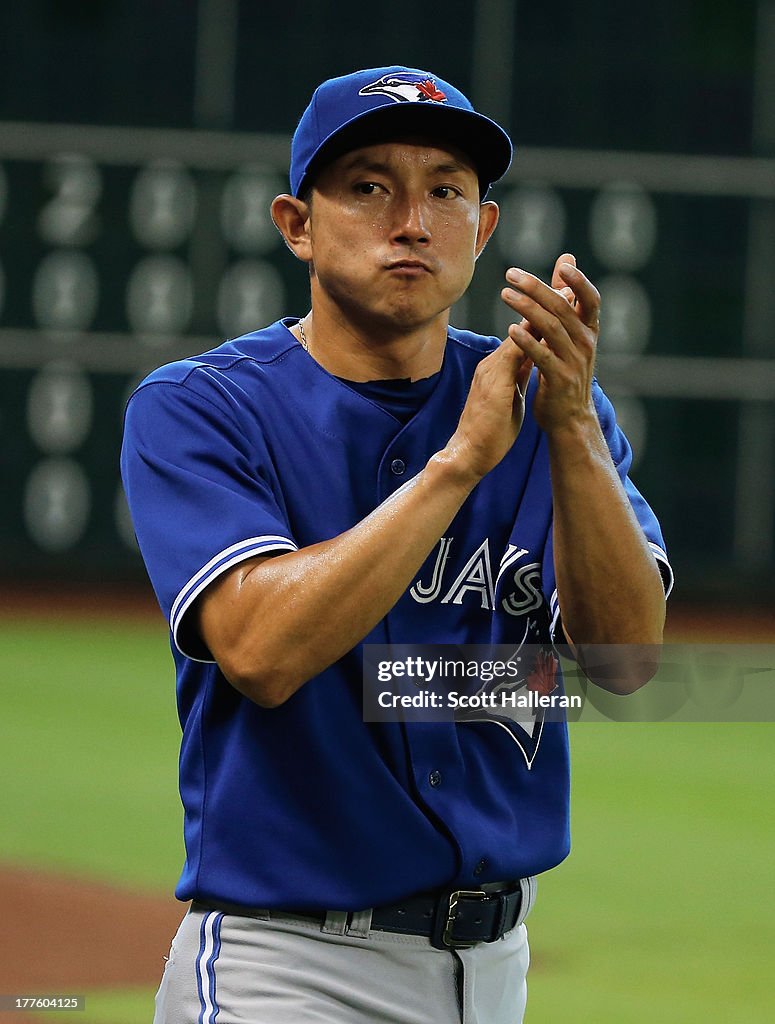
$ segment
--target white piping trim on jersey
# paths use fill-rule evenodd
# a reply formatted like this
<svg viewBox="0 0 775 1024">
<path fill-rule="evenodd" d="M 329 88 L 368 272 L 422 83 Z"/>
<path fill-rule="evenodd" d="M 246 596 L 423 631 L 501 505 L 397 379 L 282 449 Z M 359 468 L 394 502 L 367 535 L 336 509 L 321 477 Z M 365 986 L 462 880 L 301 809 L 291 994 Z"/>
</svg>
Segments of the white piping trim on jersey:
<svg viewBox="0 0 775 1024">
<path fill-rule="evenodd" d="M 648 546 L 656 560 L 664 565 L 668 573 L 667 580 L 667 585 L 665 589 L 665 598 L 668 598 L 673 588 L 674 580 L 674 575 L 666 553 L 660 546 L 653 542 L 649 541 Z M 558 592 L 556 588 L 552 594 L 550 600 L 550 607 L 553 611 L 550 627 L 551 635 L 553 640 L 560 614 L 560 610 L 558 598 Z"/>
<path fill-rule="evenodd" d="M 214 964 L 217 959 L 217 953 L 211 964 L 210 960 L 215 950 L 216 939 L 215 930 L 224 914 L 216 912 L 209 912 L 201 925 L 204 932 L 204 945 L 198 957 L 197 965 L 201 994 L 199 1024 L 214 1024 L 218 1009 L 211 996 L 211 982 L 214 982 Z"/>
<path fill-rule="evenodd" d="M 664 565 L 668 573 L 667 585 L 665 589 L 665 598 L 668 598 L 673 588 L 674 580 L 674 574 L 666 553 L 660 546 L 653 542 L 648 542 L 649 547 L 656 560 Z"/>
<path fill-rule="evenodd" d="M 550 600 L 550 609 L 553 609 L 550 625 L 550 634 L 553 644 L 555 639 L 555 634 L 560 616 L 560 611 L 558 590 L 556 588 L 552 594 Z"/>
<path fill-rule="evenodd" d="M 243 540 L 232 545 L 218 553 L 212 558 L 182 587 L 176 600 L 173 605 L 170 618 L 174 619 L 177 606 L 181 601 L 188 588 L 197 582 L 215 566 L 221 560 L 247 545 L 263 545 L 269 542 L 281 542 L 282 546 L 291 545 L 292 549 L 296 550 L 296 545 L 287 538 L 277 535 L 264 535 Z"/>
<path fill-rule="evenodd" d="M 173 604 L 170 616 L 170 626 L 175 644 L 180 652 L 193 660 L 209 664 L 211 660 L 192 658 L 178 645 L 178 631 L 184 615 L 197 596 L 218 576 L 240 562 L 258 554 L 274 551 L 293 551 L 298 549 L 295 543 L 286 538 L 268 535 L 263 537 L 252 538 L 231 546 L 214 557 L 184 585 Z"/>
<path fill-rule="evenodd" d="M 487 722 L 499 726 L 504 729 L 523 755 L 528 770 L 532 769 L 532 764 L 537 754 L 542 735 L 545 719 L 541 717 L 537 735 L 534 741 L 535 744 L 532 756 L 528 757 L 527 753 L 511 727 L 495 718 L 487 717 L 481 718 L 467 718 L 458 724 L 466 724 L 470 722 Z M 515 724 L 519 725 L 518 721 Z"/>
</svg>

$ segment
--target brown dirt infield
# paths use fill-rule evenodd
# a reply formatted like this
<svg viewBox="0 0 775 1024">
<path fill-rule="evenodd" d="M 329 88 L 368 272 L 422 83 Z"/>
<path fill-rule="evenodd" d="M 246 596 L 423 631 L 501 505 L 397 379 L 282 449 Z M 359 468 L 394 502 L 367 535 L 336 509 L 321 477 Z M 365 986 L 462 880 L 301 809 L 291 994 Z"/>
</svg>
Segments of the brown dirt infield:
<svg viewBox="0 0 775 1024">
<path fill-rule="evenodd" d="M 0 890 L 3 894 L 3 926 L 0 930 L 0 971 L 3 992 L 21 994 L 61 993 L 82 994 L 98 990 L 158 985 L 172 937 L 186 908 L 172 897 L 143 894 L 98 882 L 6 865 L 0 867 Z M 15 1011 L 5 1018 L 23 1024 L 22 1014 Z"/>
</svg>

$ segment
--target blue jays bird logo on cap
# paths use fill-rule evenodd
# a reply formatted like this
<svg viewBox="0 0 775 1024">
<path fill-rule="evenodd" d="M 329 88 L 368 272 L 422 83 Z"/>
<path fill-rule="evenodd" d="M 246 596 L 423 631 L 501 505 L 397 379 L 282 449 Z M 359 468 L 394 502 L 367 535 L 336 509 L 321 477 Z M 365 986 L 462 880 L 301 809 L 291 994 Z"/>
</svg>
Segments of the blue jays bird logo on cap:
<svg viewBox="0 0 775 1024">
<path fill-rule="evenodd" d="M 323 82 L 315 91 L 294 132 L 291 148 L 290 180 L 292 194 L 299 196 L 306 191 L 323 165 L 344 151 L 364 145 L 364 139 L 385 139 L 404 126 L 406 131 L 427 132 L 438 138 L 447 140 L 467 153 L 477 170 L 482 199 L 491 184 L 504 175 L 511 161 L 512 145 L 505 131 L 486 116 L 475 111 L 467 97 L 451 84 L 427 70 L 396 65 L 361 70 Z"/>
<path fill-rule="evenodd" d="M 447 101 L 447 96 L 437 86 L 435 81 L 430 77 L 412 73 L 392 73 L 384 76 L 375 82 L 366 86 L 359 91 L 359 95 L 385 95 L 397 102 L 425 102 L 430 101 L 442 103 Z"/>
</svg>

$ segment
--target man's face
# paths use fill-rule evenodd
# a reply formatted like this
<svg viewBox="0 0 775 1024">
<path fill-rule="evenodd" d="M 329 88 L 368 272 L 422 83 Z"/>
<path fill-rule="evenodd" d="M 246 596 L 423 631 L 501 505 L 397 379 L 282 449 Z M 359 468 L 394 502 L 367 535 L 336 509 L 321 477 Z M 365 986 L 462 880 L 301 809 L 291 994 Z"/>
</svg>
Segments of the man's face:
<svg viewBox="0 0 775 1024">
<path fill-rule="evenodd" d="M 334 304 L 353 324 L 385 330 L 412 331 L 447 316 L 447 309 L 464 293 L 472 277 L 475 260 L 497 222 L 497 208 L 493 203 L 480 204 L 478 175 L 464 153 L 442 144 L 409 138 L 352 150 L 323 168 L 314 185 L 309 226 L 313 299 Z"/>
</svg>

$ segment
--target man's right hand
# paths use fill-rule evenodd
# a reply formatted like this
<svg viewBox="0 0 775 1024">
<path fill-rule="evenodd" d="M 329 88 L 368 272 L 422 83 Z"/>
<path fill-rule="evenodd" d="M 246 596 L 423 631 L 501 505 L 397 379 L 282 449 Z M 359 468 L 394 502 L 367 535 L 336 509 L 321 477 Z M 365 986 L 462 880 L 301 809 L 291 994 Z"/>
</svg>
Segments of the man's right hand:
<svg viewBox="0 0 775 1024">
<path fill-rule="evenodd" d="M 513 445 L 519 433 L 524 415 L 524 396 L 533 364 L 508 337 L 498 348 L 479 363 L 473 378 L 468 397 L 456 429 L 442 454 L 474 485 L 501 461 Z"/>
</svg>

